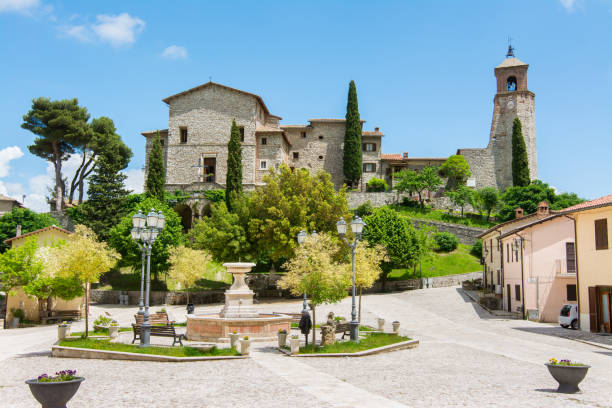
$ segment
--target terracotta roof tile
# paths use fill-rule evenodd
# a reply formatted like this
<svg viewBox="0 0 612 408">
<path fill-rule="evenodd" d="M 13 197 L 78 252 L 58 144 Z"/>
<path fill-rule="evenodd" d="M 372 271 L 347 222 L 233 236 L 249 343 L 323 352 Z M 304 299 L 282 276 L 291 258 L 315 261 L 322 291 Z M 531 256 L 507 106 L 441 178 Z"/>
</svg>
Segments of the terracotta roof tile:
<svg viewBox="0 0 612 408">
<path fill-rule="evenodd" d="M 382 154 L 381 156 L 383 160 L 402 160 L 402 154 Z"/>
<path fill-rule="evenodd" d="M 610 205 L 612 205 L 612 194 L 611 194 L 593 200 L 584 202 L 561 210 L 564 212 L 573 211 L 595 207 Z"/>
<path fill-rule="evenodd" d="M 384 136 L 384 134 L 382 132 L 378 131 L 363 131 L 362 134 L 364 136 Z"/>
<path fill-rule="evenodd" d="M 4 243 L 8 243 L 14 240 L 19 239 L 37 234 L 48 230 L 53 229 L 63 232 L 69 235 L 73 233 L 67 230 L 56 226 L 57 225 L 53 225 L 51 226 L 40 229 L 15 237 L 10 238 L 5 240 Z"/>
<path fill-rule="evenodd" d="M 274 127 L 263 125 L 258 124 L 256 127 L 256 132 L 261 132 L 272 133 L 270 132 L 277 133 L 282 133 L 283 131 L 282 129 L 275 127 Z"/>
</svg>

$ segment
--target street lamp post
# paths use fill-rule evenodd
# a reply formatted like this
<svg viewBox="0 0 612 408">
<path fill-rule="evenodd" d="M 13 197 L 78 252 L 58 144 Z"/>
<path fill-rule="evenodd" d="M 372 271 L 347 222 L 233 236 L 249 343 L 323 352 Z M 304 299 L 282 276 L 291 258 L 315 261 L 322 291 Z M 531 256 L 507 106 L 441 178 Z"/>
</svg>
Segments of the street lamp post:
<svg viewBox="0 0 612 408">
<path fill-rule="evenodd" d="M 347 230 L 347 225 L 342 216 L 337 223 L 337 230 L 339 235 L 351 250 L 352 258 L 352 304 L 350 328 L 350 336 L 351 340 L 358 343 L 359 339 L 358 331 L 359 327 L 359 322 L 357 318 L 356 300 L 355 295 L 356 290 L 355 285 L 355 252 L 358 242 L 360 241 L 363 229 L 366 225 L 361 219 L 360 217 L 356 217 L 350 222 L 351 229 L 355 237 L 354 241 L 351 244 L 345 237 Z"/>
<path fill-rule="evenodd" d="M 143 315 L 142 331 L 140 337 L 141 342 L 139 347 L 148 347 L 150 343 L 149 301 L 150 297 L 150 262 L 152 246 L 165 225 L 165 218 L 161 211 L 157 212 L 152 209 L 146 216 L 140 211 L 132 217 L 133 227 L 131 231 L 131 236 L 138 244 L 142 252 L 143 265 L 141 275 L 141 289 L 138 313 Z M 144 264 L 144 259 L 145 253 L 147 258 L 146 267 L 146 290 L 143 286 L 145 285 Z M 143 297 L 144 299 L 144 312 L 143 309 Z"/>
<path fill-rule="evenodd" d="M 304 244 L 305 241 L 309 234 L 307 233 L 303 230 L 302 230 L 298 233 L 297 238 L 298 244 L 300 245 Z M 307 314 L 308 312 L 307 300 L 307 296 L 305 292 L 304 291 L 303 298 L 303 309 L 302 313 L 306 312 Z M 318 236 L 317 232 L 313 231 L 310 235 L 310 237 L 315 238 Z"/>
</svg>

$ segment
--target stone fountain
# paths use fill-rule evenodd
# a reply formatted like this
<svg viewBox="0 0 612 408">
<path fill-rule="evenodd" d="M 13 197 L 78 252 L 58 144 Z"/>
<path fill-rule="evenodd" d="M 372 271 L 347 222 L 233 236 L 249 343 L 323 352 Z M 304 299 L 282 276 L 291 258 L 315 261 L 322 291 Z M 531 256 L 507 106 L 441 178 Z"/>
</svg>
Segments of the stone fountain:
<svg viewBox="0 0 612 408">
<path fill-rule="evenodd" d="M 233 275 L 233 284 L 225 293 L 225 304 L 219 313 L 187 316 L 187 326 L 186 335 L 189 340 L 202 341 L 225 342 L 229 341 L 229 334 L 235 331 L 242 336 L 248 336 L 255 341 L 266 341 L 276 339 L 276 334 L 280 328 L 290 332 L 291 317 L 286 315 L 272 314 L 260 314 L 253 305 L 253 298 L 254 292 L 250 290 L 245 280 L 246 275 L 255 264 L 251 263 L 226 263 L 222 265 Z"/>
</svg>

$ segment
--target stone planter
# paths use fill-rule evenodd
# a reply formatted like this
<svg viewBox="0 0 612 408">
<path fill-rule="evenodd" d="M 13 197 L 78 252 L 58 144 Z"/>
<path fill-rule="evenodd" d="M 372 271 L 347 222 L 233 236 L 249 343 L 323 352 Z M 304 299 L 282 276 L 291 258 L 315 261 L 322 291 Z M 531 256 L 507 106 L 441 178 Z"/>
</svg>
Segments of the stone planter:
<svg viewBox="0 0 612 408">
<path fill-rule="evenodd" d="M 241 355 L 246 356 L 250 355 L 251 341 L 252 340 L 248 340 L 242 339 L 241 341 L 240 339 L 241 349 L 240 351 Z"/>
<path fill-rule="evenodd" d="M 10 322 L 10 328 L 12 328 L 14 329 L 19 327 L 20 320 L 21 319 L 17 317 L 13 317 Z"/>
<path fill-rule="evenodd" d="M 287 335 L 289 335 L 285 332 L 286 333 L 280 332 L 278 332 L 278 347 L 281 348 L 285 347 L 286 345 Z"/>
<path fill-rule="evenodd" d="M 109 326 L 109 333 L 110 339 L 115 339 L 118 337 L 119 333 L 119 327 L 118 325 L 116 326 Z"/>
<path fill-rule="evenodd" d="M 394 321 L 392 324 L 393 328 L 393 332 L 395 333 L 399 333 L 400 322 L 398 321 Z"/>
<path fill-rule="evenodd" d="M 552 377 L 560 384 L 556 392 L 567 393 L 575 393 L 580 391 L 578 385 L 585 377 L 590 366 L 586 365 L 582 366 L 574 366 L 554 365 L 549 363 L 545 363 Z"/>
<path fill-rule="evenodd" d="M 237 346 L 239 339 L 240 335 L 237 333 L 230 333 L 229 338 L 230 336 L 230 344 L 232 348 L 237 348 Z"/>
<path fill-rule="evenodd" d="M 58 325 L 58 340 L 61 340 L 59 341 L 66 339 L 70 334 L 70 327 L 72 327 L 68 324 L 62 324 Z"/>
<path fill-rule="evenodd" d="M 65 408 L 67 403 L 76 393 L 81 383 L 86 378 L 82 377 L 77 377 L 73 380 L 60 382 L 39 382 L 35 379 L 27 380 L 25 384 L 28 384 L 31 392 L 34 397 L 42 406 L 42 408 Z"/>
<path fill-rule="evenodd" d="M 111 326 L 98 325 L 94 325 L 93 327 L 95 331 L 98 331 L 109 330 L 109 327 Z"/>
<path fill-rule="evenodd" d="M 384 332 L 385 319 L 380 318 L 377 320 L 378 326 L 378 330 L 382 332 L 383 330 Z"/>
<path fill-rule="evenodd" d="M 300 342 L 299 338 L 293 339 L 295 338 L 291 338 L 290 341 L 290 347 L 291 353 L 292 355 L 296 355 L 299 354 L 299 350 Z"/>
</svg>

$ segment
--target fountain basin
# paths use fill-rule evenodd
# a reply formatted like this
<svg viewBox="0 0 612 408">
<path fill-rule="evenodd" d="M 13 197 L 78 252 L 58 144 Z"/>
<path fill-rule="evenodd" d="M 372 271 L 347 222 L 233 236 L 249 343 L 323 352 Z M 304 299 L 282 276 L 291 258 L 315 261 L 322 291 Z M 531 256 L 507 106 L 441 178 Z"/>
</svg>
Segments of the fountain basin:
<svg viewBox="0 0 612 408">
<path fill-rule="evenodd" d="M 217 313 L 213 314 L 195 315 L 188 315 L 187 319 L 186 336 L 189 340 L 215 342 L 229 342 L 229 334 L 235 331 L 240 334 L 241 337 L 248 336 L 254 341 L 269 341 L 276 340 L 278 331 L 282 329 L 289 333 L 291 328 L 291 316 L 276 314 L 260 314 L 256 317 L 246 318 L 240 318 L 222 317 Z"/>
</svg>

